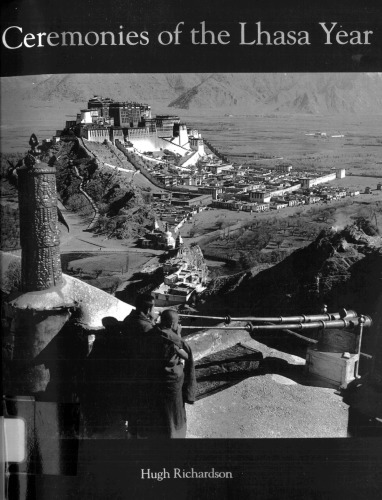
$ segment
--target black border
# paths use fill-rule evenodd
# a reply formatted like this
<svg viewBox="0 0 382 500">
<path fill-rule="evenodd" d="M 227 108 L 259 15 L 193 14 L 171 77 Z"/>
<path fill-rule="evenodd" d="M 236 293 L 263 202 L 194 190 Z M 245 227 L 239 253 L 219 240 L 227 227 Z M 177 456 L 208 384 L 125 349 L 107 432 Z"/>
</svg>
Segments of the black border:
<svg viewBox="0 0 382 500">
<path fill-rule="evenodd" d="M 297 0 L 280 2 L 239 0 L 227 2 L 213 0 L 193 1 L 115 0 L 111 3 L 86 0 L 9 0 L 2 3 L 1 34 L 10 25 L 23 26 L 25 32 L 64 30 L 116 30 L 121 23 L 132 30 L 145 29 L 154 34 L 184 20 L 189 29 L 204 19 L 212 30 L 228 29 L 240 21 L 262 21 L 273 29 L 307 29 L 316 35 L 316 24 L 320 21 L 336 21 L 353 29 L 371 29 L 376 33 L 372 45 L 363 47 L 325 46 L 318 42 L 309 47 L 283 47 L 195 46 L 185 43 L 180 46 L 159 47 L 156 43 L 146 47 L 78 48 L 55 48 L 8 50 L 1 46 L 1 76 L 19 76 L 33 74 L 73 73 L 238 72 L 339 72 L 382 71 L 382 1 L 309 1 Z M 194 440 L 163 442 L 100 440 L 85 443 L 86 455 L 81 456 L 83 471 L 118 493 L 121 498 L 244 498 L 269 499 L 295 498 L 314 499 L 366 499 L 380 498 L 382 490 L 382 440 L 378 438 L 348 439 Z M 161 481 L 144 481 L 140 479 L 140 469 L 148 467 L 157 470 L 179 468 L 207 471 L 213 468 L 232 472 L 234 479 L 194 479 Z M 76 498 L 76 477 L 52 476 L 43 480 L 44 498 L 59 498 L 63 487 L 72 484 L 72 498 Z"/>
<path fill-rule="evenodd" d="M 2 0 L 1 35 L 12 25 L 24 30 L 12 29 L 7 33 L 7 44 L 22 45 L 19 49 L 7 49 L 1 40 L 1 76 L 70 73 L 170 73 L 259 72 L 371 72 L 382 71 L 382 8 L 379 0 L 348 0 L 322 1 L 290 0 L 279 1 L 271 0 L 234 0 L 227 1 L 215 0 L 115 0 L 111 2 L 92 0 Z M 124 33 L 147 31 L 149 39 L 148 45 L 120 46 L 60 46 L 50 47 L 45 41 L 42 47 L 37 47 L 38 40 L 26 42 L 34 47 L 27 48 L 21 41 L 27 33 L 78 31 L 82 33 L 111 31 L 117 35 L 121 25 Z M 240 22 L 247 22 L 245 39 L 248 43 L 256 38 L 256 23 L 261 21 L 261 28 L 272 33 L 276 31 L 308 31 L 310 45 L 241 45 Z M 337 22 L 336 28 L 347 31 L 373 31 L 369 45 L 325 44 L 325 34 L 319 22 Z M 206 28 L 217 33 L 223 30 L 230 32 L 230 44 L 196 45 L 191 43 L 190 30 L 199 28 L 203 20 Z M 179 44 L 161 45 L 158 41 L 158 34 L 163 31 L 173 31 L 180 21 L 185 24 L 180 26 Z"/>
</svg>

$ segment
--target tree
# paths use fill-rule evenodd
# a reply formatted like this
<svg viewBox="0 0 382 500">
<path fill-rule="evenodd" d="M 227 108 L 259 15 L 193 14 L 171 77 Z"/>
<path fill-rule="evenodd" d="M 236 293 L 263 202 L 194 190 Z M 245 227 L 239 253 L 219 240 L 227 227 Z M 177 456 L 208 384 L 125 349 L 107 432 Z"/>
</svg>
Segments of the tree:
<svg viewBox="0 0 382 500">
<path fill-rule="evenodd" d="M 271 263 L 276 263 L 280 261 L 280 256 L 278 252 L 274 251 L 272 251 L 270 255 L 270 259 Z"/>
<path fill-rule="evenodd" d="M 223 226 L 225 221 L 222 219 L 218 219 L 220 220 L 216 221 L 216 225 L 218 229 L 222 229 Z"/>
<path fill-rule="evenodd" d="M 276 244 L 278 249 L 280 249 L 280 247 L 284 239 L 282 238 L 284 237 L 276 236 L 274 239 L 275 244 Z"/>
<path fill-rule="evenodd" d="M 377 226 L 373 224 L 372 224 L 371 220 L 364 217 L 357 217 L 355 220 L 355 225 L 367 235 L 370 236 L 375 236 L 379 234 L 379 230 Z"/>
</svg>

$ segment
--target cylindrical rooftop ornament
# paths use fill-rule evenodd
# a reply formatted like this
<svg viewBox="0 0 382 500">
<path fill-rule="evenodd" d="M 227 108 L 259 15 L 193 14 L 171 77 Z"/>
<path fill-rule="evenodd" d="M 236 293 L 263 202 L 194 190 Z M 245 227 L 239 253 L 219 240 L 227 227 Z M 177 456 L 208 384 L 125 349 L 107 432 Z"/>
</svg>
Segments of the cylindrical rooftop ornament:
<svg viewBox="0 0 382 500">
<path fill-rule="evenodd" d="M 62 283 L 62 273 L 60 256 L 57 208 L 56 173 L 55 167 L 39 161 L 35 158 L 33 149 L 25 158 L 23 167 L 18 169 L 20 224 L 20 237 L 22 252 L 22 291 L 27 292 L 45 290 Z"/>
</svg>

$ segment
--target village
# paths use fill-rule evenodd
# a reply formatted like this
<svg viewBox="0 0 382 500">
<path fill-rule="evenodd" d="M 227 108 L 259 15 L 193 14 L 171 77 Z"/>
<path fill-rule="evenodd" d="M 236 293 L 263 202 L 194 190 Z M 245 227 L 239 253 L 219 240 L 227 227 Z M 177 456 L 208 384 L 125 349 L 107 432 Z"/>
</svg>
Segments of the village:
<svg viewBox="0 0 382 500">
<path fill-rule="evenodd" d="M 104 167 L 132 174 L 132 169 L 146 178 L 151 192 L 152 204 L 163 232 L 171 231 L 175 234 L 185 222 L 190 221 L 195 214 L 209 208 L 248 212 L 255 214 L 261 212 L 282 210 L 288 207 L 326 203 L 348 197 L 358 196 L 361 190 L 329 185 L 331 181 L 345 178 L 346 172 L 344 168 L 329 169 L 325 172 L 320 171 L 295 169 L 291 163 L 277 161 L 269 167 L 249 163 L 239 164 L 231 162 L 208 142 L 198 130 L 189 128 L 176 115 L 160 115 L 152 116 L 151 107 L 147 104 L 132 102 L 118 102 L 108 98 L 95 96 L 88 101 L 88 108 L 80 110 L 75 120 L 67 120 L 64 131 L 58 131 L 52 141 L 57 143 L 64 134 L 75 134 L 89 151 L 102 162 Z M 120 158 L 120 165 L 102 161 L 102 149 L 95 144 L 111 146 Z M 141 238 L 138 243 L 141 247 L 162 248 L 166 246 L 164 239 L 151 237 Z M 175 248 L 173 237 L 167 248 Z M 381 190 L 382 186 L 380 182 L 376 189 Z"/>
<path fill-rule="evenodd" d="M 369 187 L 355 187 L 354 183 L 347 183 L 345 168 L 340 167 L 317 170 L 312 166 L 295 168 L 290 162 L 275 156 L 261 165 L 247 157 L 243 163 L 232 162 L 220 152 L 195 128 L 190 128 L 175 115 L 152 115 L 151 107 L 145 103 L 113 101 L 109 98 L 95 96 L 88 101 L 87 108 L 79 110 L 75 120 L 67 120 L 63 130 L 59 130 L 52 139 L 43 141 L 46 147 L 71 137 L 76 138 L 86 152 L 105 171 L 121 175 L 129 182 L 140 187 L 146 194 L 146 201 L 154 214 L 153 224 L 144 227 L 137 239 L 125 244 L 144 251 L 165 253 L 177 264 L 170 270 L 159 264 L 145 266 L 141 269 L 146 276 L 162 266 L 164 280 L 160 285 L 153 286 L 151 292 L 159 307 L 178 306 L 193 302 L 205 289 L 212 277 L 203 258 L 203 254 L 240 266 L 244 263 L 241 253 L 230 247 L 222 251 L 226 242 L 224 236 L 243 232 L 253 218 L 255 225 L 261 217 L 285 217 L 298 210 L 309 210 L 312 205 L 326 205 L 363 194 L 372 194 Z M 277 247 L 279 256 L 285 255 L 309 242 L 303 237 L 279 243 L 284 236 L 277 233 L 261 252 L 263 261 Z M 203 250 L 199 259 L 190 258 L 190 246 L 200 245 Z M 216 232 L 216 242 L 202 246 L 204 238 L 211 239 Z M 379 181 L 375 188 L 381 192 L 382 185 Z M 82 191 L 89 200 L 85 183 Z M 95 210 L 94 226 L 98 216 Z M 235 221 L 229 214 L 237 216 Z M 248 263 L 252 257 L 244 259 Z"/>
</svg>

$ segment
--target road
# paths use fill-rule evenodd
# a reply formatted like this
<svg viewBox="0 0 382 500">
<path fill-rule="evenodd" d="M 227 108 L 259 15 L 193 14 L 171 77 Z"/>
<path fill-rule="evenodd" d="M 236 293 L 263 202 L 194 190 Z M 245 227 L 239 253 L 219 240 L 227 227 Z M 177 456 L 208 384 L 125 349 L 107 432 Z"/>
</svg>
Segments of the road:
<svg viewBox="0 0 382 500">
<path fill-rule="evenodd" d="M 85 231 L 90 222 L 85 218 L 80 216 L 74 212 L 67 210 L 61 202 L 57 203 L 70 229 L 69 233 L 63 225 L 60 225 L 60 247 L 61 253 L 78 252 L 86 251 L 87 252 L 101 252 L 105 251 L 110 252 L 124 252 L 152 254 L 154 256 L 161 255 L 163 252 L 159 250 L 149 249 L 132 248 L 128 246 L 125 240 L 110 239 Z"/>
</svg>

